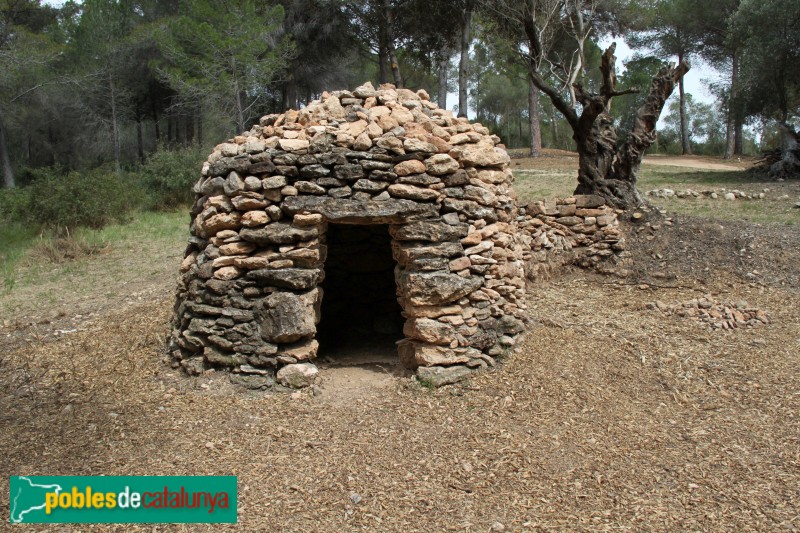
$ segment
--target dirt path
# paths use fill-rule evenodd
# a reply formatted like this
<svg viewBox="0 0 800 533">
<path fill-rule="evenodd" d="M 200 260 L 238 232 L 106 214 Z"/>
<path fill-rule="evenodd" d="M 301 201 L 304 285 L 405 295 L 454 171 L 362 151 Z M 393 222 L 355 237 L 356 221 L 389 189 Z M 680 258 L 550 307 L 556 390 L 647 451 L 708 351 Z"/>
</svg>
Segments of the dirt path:
<svg viewBox="0 0 800 533">
<path fill-rule="evenodd" d="M 718 158 L 705 157 L 699 156 L 669 156 L 651 155 L 643 158 L 643 164 L 650 165 L 660 165 L 673 166 L 706 170 L 735 171 L 742 170 L 747 168 L 752 164 L 748 161 L 741 161 L 720 163 Z"/>
<path fill-rule="evenodd" d="M 643 164 L 654 165 L 672 166 L 705 170 L 735 171 L 750 168 L 754 162 L 753 158 L 740 158 L 724 161 L 717 157 L 705 156 L 672 156 L 655 154 L 646 156 L 643 160 Z M 577 169 L 578 159 L 577 153 L 568 151 L 551 149 L 543 149 L 541 157 L 535 158 L 527 157 L 525 150 L 513 150 L 512 168 L 539 170 L 554 172 L 572 171 Z"/>
<path fill-rule="evenodd" d="M 465 384 L 433 390 L 420 387 L 382 360 L 360 366 L 322 365 L 320 390 L 288 394 L 253 393 L 234 388 L 222 372 L 189 379 L 163 364 L 163 340 L 173 301 L 165 286 L 143 301 L 135 300 L 107 312 L 76 333 L 0 354 L 0 474 L 231 474 L 239 476 L 239 526 L 197 526 L 195 531 L 424 531 L 613 530 L 797 530 L 800 501 L 800 394 L 800 309 L 796 306 L 797 240 L 787 241 L 774 275 L 752 280 L 745 275 L 759 264 L 769 268 L 772 250 L 759 246 L 770 235 L 742 225 L 755 244 L 750 254 L 731 261 L 741 244 L 740 233 L 723 233 L 681 222 L 673 229 L 659 231 L 653 239 L 631 239 L 642 278 L 626 280 L 572 274 L 530 292 L 531 323 L 526 340 L 499 368 L 478 375 Z M 710 292 L 720 299 L 745 300 L 771 314 L 772 325 L 730 332 L 712 331 L 701 323 L 647 308 L 651 301 L 684 301 Z M 0 521 L 8 521 L 8 485 L 0 484 Z M 152 526 L 97 526 L 93 531 L 152 531 Z M 703 231 L 696 243 L 685 240 Z"/>
</svg>

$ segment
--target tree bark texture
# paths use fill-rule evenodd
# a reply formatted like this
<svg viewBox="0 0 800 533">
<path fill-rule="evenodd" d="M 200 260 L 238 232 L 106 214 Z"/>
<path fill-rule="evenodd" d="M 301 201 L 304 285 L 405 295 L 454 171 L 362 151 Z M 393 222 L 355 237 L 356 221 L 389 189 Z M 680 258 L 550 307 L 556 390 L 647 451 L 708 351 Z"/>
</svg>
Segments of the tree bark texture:
<svg viewBox="0 0 800 533">
<path fill-rule="evenodd" d="M 462 13 L 462 27 L 460 47 L 459 74 L 459 94 L 458 117 L 467 117 L 468 111 L 467 85 L 468 79 L 468 68 L 469 52 L 471 41 L 472 2 L 467 2 Z"/>
<path fill-rule="evenodd" d="M 579 76 L 583 77 L 584 66 L 586 65 L 585 54 L 585 41 L 588 35 L 585 30 L 586 22 L 581 11 L 580 2 L 576 0 L 575 5 L 575 27 L 573 33 L 577 47 L 576 60 L 572 70 L 569 75 L 567 85 L 570 92 L 571 101 L 574 106 L 577 102 L 577 96 L 575 92 L 575 84 Z"/>
<path fill-rule="evenodd" d="M 2 116 L 0 116 L 0 165 L 2 166 L 3 178 L 3 183 L 6 188 L 15 188 L 15 178 L 10 158 L 6 136 Z"/>
<path fill-rule="evenodd" d="M 394 46 L 390 44 L 389 52 L 389 56 L 394 83 L 397 88 L 404 88 L 404 82 L 400 68 L 399 63 Z"/>
<path fill-rule="evenodd" d="M 290 79 L 283 85 L 282 90 L 282 105 L 283 109 L 296 109 L 298 106 L 297 90 L 296 83 Z"/>
<path fill-rule="evenodd" d="M 402 77 L 394 43 L 394 34 L 393 30 L 395 19 L 395 15 L 390 5 L 388 0 L 383 0 L 383 9 L 385 22 L 386 40 L 387 51 L 395 86 L 398 88 L 404 87 L 404 82 Z"/>
<path fill-rule="evenodd" d="M 686 109 L 686 101 L 684 87 L 684 80 L 682 77 L 679 82 L 679 102 L 680 128 L 682 151 L 682 155 L 691 155 L 692 153 L 691 143 L 688 126 L 688 119 Z M 679 64 L 683 62 L 683 55 L 678 53 L 678 60 Z"/>
<path fill-rule="evenodd" d="M 557 110 L 555 106 L 551 106 L 551 119 L 552 141 L 552 148 L 560 148 L 560 144 L 558 122 L 558 114 Z"/>
<path fill-rule="evenodd" d="M 736 100 L 738 96 L 737 84 L 738 82 L 738 54 L 735 50 L 732 57 L 731 82 L 728 107 L 728 114 L 726 126 L 726 148 L 724 156 L 725 159 L 731 159 L 735 152 L 736 120 Z"/>
<path fill-rule="evenodd" d="M 389 79 L 388 68 L 388 46 L 386 42 L 386 36 L 385 23 L 382 23 L 379 29 L 379 36 L 380 34 L 378 49 L 379 77 L 379 83 L 381 84 L 388 83 Z"/>
<path fill-rule="evenodd" d="M 195 116 L 191 109 L 189 109 L 186 119 L 185 128 L 185 144 L 190 145 L 194 143 L 195 131 Z"/>
<path fill-rule="evenodd" d="M 437 104 L 440 109 L 447 109 L 447 84 L 448 78 L 449 56 L 450 51 L 446 49 L 441 50 L 438 65 L 438 75 Z"/>
<path fill-rule="evenodd" d="M 726 144 L 725 151 L 723 157 L 725 159 L 731 159 L 733 156 L 735 145 L 735 129 L 733 119 L 729 114 L 726 121 Z"/>
<path fill-rule="evenodd" d="M 769 172 L 770 176 L 774 178 L 793 177 L 800 172 L 800 133 L 797 132 L 785 122 L 778 124 L 781 131 L 783 148 L 781 160 L 771 165 Z"/>
<path fill-rule="evenodd" d="M 617 148 L 617 131 L 608 112 L 612 98 L 632 91 L 616 91 L 614 43 L 602 55 L 601 69 L 604 79 L 599 94 L 588 93 L 580 84 L 576 84 L 576 95 L 583 108 L 581 115 L 568 120 L 572 126 L 579 155 L 579 169 L 577 194 L 597 194 L 603 196 L 612 206 L 624 209 L 644 205 L 644 201 L 636 187 L 641 161 L 647 148 L 656 140 L 656 124 L 666 102 L 678 82 L 690 68 L 686 60 L 676 67 L 672 65 L 664 67 L 653 78 L 647 98 L 636 114 L 634 126 L 625 141 Z"/>
<path fill-rule="evenodd" d="M 235 134 L 237 135 L 245 129 L 244 125 L 245 121 L 244 112 L 244 106 L 242 98 L 243 95 L 239 88 L 238 81 L 235 81 L 234 84 L 235 99 L 236 111 L 236 130 Z"/>
<path fill-rule="evenodd" d="M 743 155 L 743 119 L 741 113 L 737 112 L 734 122 L 734 155 Z"/>
<path fill-rule="evenodd" d="M 539 90 L 536 85 L 529 81 L 529 112 L 530 150 L 530 157 L 538 157 L 541 152 L 541 127 L 539 101 Z"/>
<path fill-rule="evenodd" d="M 112 132 L 114 148 L 115 168 L 117 173 L 121 173 L 121 141 L 118 122 L 117 109 L 117 100 L 116 89 L 112 75 L 109 75 L 109 80 L 110 98 L 112 117 Z"/>
<path fill-rule="evenodd" d="M 382 0 L 380 16 L 378 18 L 378 52 L 379 74 L 379 84 L 389 83 L 389 42 L 390 38 L 388 20 L 388 0 Z"/>
<path fill-rule="evenodd" d="M 48 160 L 48 166 L 53 166 L 57 164 L 56 144 L 56 140 L 53 129 L 52 125 L 48 125 L 48 134 L 47 138 L 48 140 L 47 146 Z M 0 128 L 2 125 L 0 123 Z"/>
<path fill-rule="evenodd" d="M 142 121 L 140 116 L 136 116 L 136 125 L 137 147 L 137 153 L 138 159 L 140 163 L 144 163 L 145 157 L 144 153 L 143 138 L 143 134 Z"/>
<path fill-rule="evenodd" d="M 159 145 L 161 140 L 161 132 L 159 122 L 160 118 L 156 104 L 155 105 L 155 101 L 152 105 L 152 113 L 154 124 L 154 129 L 156 144 Z"/>
<path fill-rule="evenodd" d="M 202 146 L 204 143 L 203 120 L 202 109 L 202 105 L 198 102 L 196 109 L 197 133 L 197 143 Z"/>
</svg>

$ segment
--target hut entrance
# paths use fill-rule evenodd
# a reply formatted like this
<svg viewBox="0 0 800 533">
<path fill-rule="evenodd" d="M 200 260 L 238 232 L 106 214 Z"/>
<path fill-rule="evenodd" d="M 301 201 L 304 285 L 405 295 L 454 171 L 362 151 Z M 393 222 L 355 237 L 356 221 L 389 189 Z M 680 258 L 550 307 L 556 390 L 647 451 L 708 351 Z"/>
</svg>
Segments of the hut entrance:
<svg viewBox="0 0 800 533">
<path fill-rule="evenodd" d="M 393 258 L 388 224 L 370 225 L 344 224 L 329 223 L 326 235 L 327 255 L 325 262 L 325 279 L 322 284 L 323 293 L 321 319 L 318 325 L 317 338 L 320 344 L 319 357 L 340 364 L 358 364 L 380 362 L 397 363 L 397 351 L 395 343 L 403 338 L 403 319 L 397 298 L 394 271 L 396 263 Z"/>
</svg>

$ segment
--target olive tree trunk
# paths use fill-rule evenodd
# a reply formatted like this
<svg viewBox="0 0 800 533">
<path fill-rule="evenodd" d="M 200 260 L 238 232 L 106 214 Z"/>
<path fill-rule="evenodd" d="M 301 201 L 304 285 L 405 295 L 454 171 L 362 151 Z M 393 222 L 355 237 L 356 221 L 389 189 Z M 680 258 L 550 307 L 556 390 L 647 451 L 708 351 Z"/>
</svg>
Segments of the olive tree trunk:
<svg viewBox="0 0 800 533">
<path fill-rule="evenodd" d="M 779 126 L 782 136 L 782 159 L 771 166 L 769 172 L 770 176 L 774 178 L 789 177 L 794 175 L 800 173 L 800 133 L 797 132 L 785 122 L 781 122 Z"/>
<path fill-rule="evenodd" d="M 672 65 L 663 67 L 653 79 L 647 98 L 637 112 L 633 128 L 626 139 L 618 146 L 618 135 L 612 118 L 609 113 L 612 99 L 616 96 L 639 92 L 635 89 L 617 91 L 616 86 L 615 61 L 614 51 L 617 46 L 613 43 L 603 54 L 600 68 L 603 80 L 599 93 L 588 92 L 580 83 L 574 84 L 576 98 L 583 108 L 580 114 L 563 98 L 558 90 L 546 83 L 536 70 L 531 69 L 529 73 L 532 82 L 550 98 L 556 108 L 564 115 L 572 130 L 579 157 L 578 185 L 575 194 L 596 194 L 604 197 L 610 205 L 624 209 L 636 207 L 646 203 L 635 187 L 643 155 L 656 139 L 656 124 L 666 102 L 678 82 L 689 69 L 688 63 L 684 61 L 676 67 Z"/>
<path fill-rule="evenodd" d="M 661 68 L 653 79 L 648 95 L 636 114 L 633 127 L 624 142 L 617 148 L 617 133 L 613 120 L 608 113 L 612 97 L 631 91 L 616 91 L 614 45 L 603 54 L 601 68 L 604 80 L 600 95 L 588 94 L 578 86 L 579 101 L 585 106 L 575 134 L 579 155 L 579 183 L 575 194 L 598 194 L 606 198 L 611 205 L 624 209 L 639 206 L 645 203 L 636 187 L 642 159 L 645 152 L 656 140 L 656 125 L 665 103 L 679 81 L 690 68 L 686 60 L 676 67 L 672 65 Z"/>
</svg>

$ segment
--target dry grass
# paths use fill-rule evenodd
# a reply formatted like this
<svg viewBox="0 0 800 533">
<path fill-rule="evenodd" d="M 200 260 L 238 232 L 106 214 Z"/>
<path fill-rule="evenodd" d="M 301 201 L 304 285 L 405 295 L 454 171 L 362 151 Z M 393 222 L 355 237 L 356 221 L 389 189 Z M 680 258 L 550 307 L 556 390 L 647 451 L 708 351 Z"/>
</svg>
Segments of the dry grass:
<svg viewBox="0 0 800 533">
<path fill-rule="evenodd" d="M 83 239 L 70 236 L 48 239 L 40 239 L 38 243 L 29 251 L 28 262 L 43 262 L 53 264 L 60 264 L 73 261 L 97 254 L 110 253 L 111 247 L 106 243 L 102 243 L 96 244 L 90 243 Z"/>
<path fill-rule="evenodd" d="M 539 158 L 518 157 L 523 154 L 518 154 L 512 159 L 510 164 L 515 176 L 514 186 L 520 198 L 524 201 L 538 200 L 543 198 L 564 197 L 571 195 L 575 188 L 578 164 L 577 154 L 570 152 L 546 149 Z"/>
<path fill-rule="evenodd" d="M 707 156 L 666 156 L 657 155 L 646 157 L 638 187 L 643 191 L 662 188 L 678 190 L 693 189 L 697 191 L 705 190 L 736 189 L 752 194 L 766 192 L 765 200 L 740 200 L 729 202 L 721 198 L 714 200 L 707 198 L 666 199 L 648 198 L 653 204 L 669 212 L 725 220 L 741 220 L 760 223 L 800 224 L 800 210 L 794 207 L 800 200 L 800 184 L 797 180 L 780 182 L 767 180 L 763 177 L 741 172 L 753 166 L 753 159 L 727 161 Z M 516 150 L 510 165 L 515 175 L 515 188 L 521 200 L 529 201 L 553 197 L 568 197 L 575 189 L 578 164 L 577 154 L 571 152 L 545 149 L 541 157 L 533 159 L 524 156 L 524 151 Z"/>
<path fill-rule="evenodd" d="M 239 477 L 239 524 L 235 526 L 66 526 L 58 531 L 487 531 L 498 521 L 508 530 L 676 531 L 680 530 L 795 531 L 800 527 L 800 309 L 796 304 L 800 237 L 781 226 L 725 225 L 682 218 L 672 227 L 632 234 L 630 241 L 639 266 L 634 278 L 623 281 L 574 273 L 530 292 L 531 325 L 526 339 L 499 369 L 478 375 L 465 384 L 431 391 L 400 377 L 342 395 L 324 369 L 321 395 L 252 393 L 234 389 L 221 374 L 188 379 L 162 364 L 163 340 L 172 305 L 170 284 L 155 280 L 146 300 L 113 300 L 115 306 L 46 344 L 52 324 L 25 325 L 28 334 L 0 356 L 0 474 L 101 475 L 235 474 Z M 769 313 L 773 324 L 757 329 L 714 333 L 700 323 L 646 309 L 646 302 L 686 300 L 709 292 L 724 300 L 744 299 Z M 0 521 L 8 521 L 8 485 L 0 485 Z M 755 281 L 746 275 L 759 268 Z"/>
<path fill-rule="evenodd" d="M 188 233 L 187 216 L 183 213 L 143 213 L 135 223 L 110 226 L 99 231 L 88 230 L 77 233 L 69 240 L 52 240 L 36 238 L 36 242 L 6 275 L 13 281 L 9 290 L 0 292 L 0 351 L 8 351 L 25 342 L 40 342 L 58 337 L 61 331 L 70 331 L 112 310 L 168 293 L 174 288 L 177 270 Z"/>
</svg>

